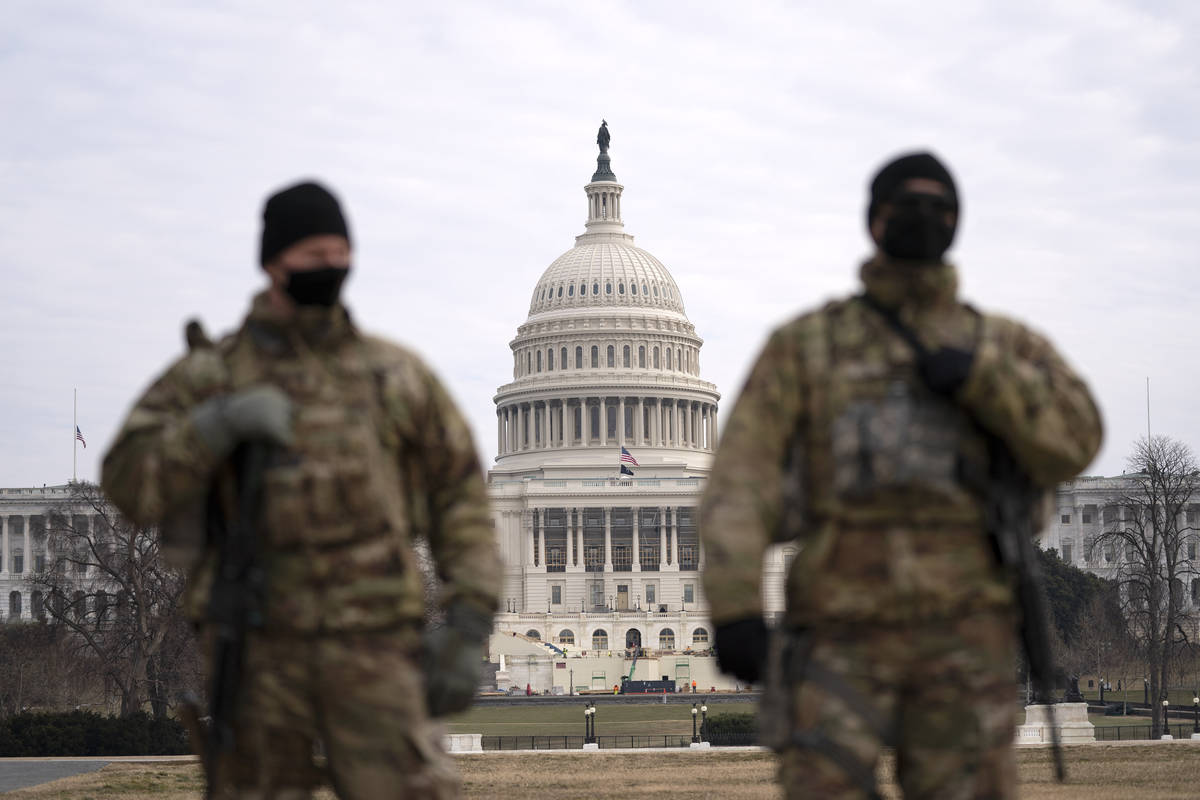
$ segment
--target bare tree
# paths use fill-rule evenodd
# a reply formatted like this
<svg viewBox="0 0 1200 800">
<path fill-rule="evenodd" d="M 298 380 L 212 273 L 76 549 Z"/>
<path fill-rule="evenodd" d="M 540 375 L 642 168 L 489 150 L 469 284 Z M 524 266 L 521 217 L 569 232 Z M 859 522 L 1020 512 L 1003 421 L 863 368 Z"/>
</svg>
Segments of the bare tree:
<svg viewBox="0 0 1200 800">
<path fill-rule="evenodd" d="M 70 497 L 51 510 L 44 555 L 32 576 L 34 614 L 62 627 L 77 650 L 94 658 L 107 685 L 119 696 L 122 717 L 140 711 L 149 696 L 158 701 L 152 704 L 157 715 L 166 715 L 164 679 L 178 671 L 178 665 L 165 663 L 165 659 L 194 657 L 195 649 L 179 645 L 180 627 L 184 626 L 179 607 L 185 579 L 162 560 L 157 529 L 134 526 L 119 514 L 94 483 L 74 483 Z"/>
<path fill-rule="evenodd" d="M 1139 440 L 1126 464 L 1132 474 L 1125 476 L 1129 489 L 1107 501 L 1103 514 L 1103 529 L 1096 546 L 1115 546 L 1116 577 L 1120 588 L 1120 599 L 1129 634 L 1148 669 L 1153 730 L 1159 730 L 1163 721 L 1160 701 L 1165 695 L 1173 655 L 1181 642 L 1186 615 L 1185 594 L 1189 579 L 1196 575 L 1195 510 L 1188 507 L 1200 484 L 1200 466 L 1189 446 L 1163 435 Z"/>
</svg>

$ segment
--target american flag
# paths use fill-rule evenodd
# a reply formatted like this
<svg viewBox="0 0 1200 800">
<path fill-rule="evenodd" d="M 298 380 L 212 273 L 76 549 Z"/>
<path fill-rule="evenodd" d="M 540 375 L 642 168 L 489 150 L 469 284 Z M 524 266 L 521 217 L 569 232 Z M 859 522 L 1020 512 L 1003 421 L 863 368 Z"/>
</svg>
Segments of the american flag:
<svg viewBox="0 0 1200 800">
<path fill-rule="evenodd" d="M 75 439 L 82 443 L 86 450 L 86 442 L 78 426 L 76 424 L 75 429 Z"/>
<path fill-rule="evenodd" d="M 639 462 L 633 457 L 627 449 L 622 446 L 619 459 L 620 463 L 627 463 L 636 466 L 640 466 Z"/>
</svg>

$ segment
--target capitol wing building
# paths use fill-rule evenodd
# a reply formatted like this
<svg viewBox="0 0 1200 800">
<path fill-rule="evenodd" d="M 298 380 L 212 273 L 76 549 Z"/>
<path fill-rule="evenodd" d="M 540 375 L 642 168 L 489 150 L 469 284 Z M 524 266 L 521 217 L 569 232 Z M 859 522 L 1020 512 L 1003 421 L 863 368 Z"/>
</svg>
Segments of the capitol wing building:
<svg viewBox="0 0 1200 800">
<path fill-rule="evenodd" d="M 488 490 L 505 570 L 501 606 L 491 644 L 492 658 L 500 661 L 499 683 L 539 690 L 610 688 L 623 677 L 674 681 L 680 686 L 730 688 L 733 682 L 717 673 L 711 651 L 713 633 L 699 579 L 705 563 L 697 529 L 698 507 L 717 444 L 719 391 L 700 375 L 701 340 L 686 314 L 681 290 L 666 267 L 625 232 L 622 215 L 622 190 L 603 146 L 586 192 L 586 231 L 546 269 L 534 287 L 528 314 L 511 343 L 514 379 L 495 394 L 498 456 L 488 475 Z M 770 610 L 782 610 L 783 551 L 768 557 L 766 600 Z"/>
</svg>

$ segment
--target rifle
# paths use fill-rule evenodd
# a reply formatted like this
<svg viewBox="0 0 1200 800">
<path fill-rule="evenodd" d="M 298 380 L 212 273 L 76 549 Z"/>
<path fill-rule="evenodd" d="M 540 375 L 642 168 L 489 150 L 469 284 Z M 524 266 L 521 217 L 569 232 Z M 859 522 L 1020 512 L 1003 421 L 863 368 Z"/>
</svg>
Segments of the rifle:
<svg viewBox="0 0 1200 800">
<path fill-rule="evenodd" d="M 215 486 L 210 496 L 208 522 L 210 541 L 217 546 L 218 560 L 207 608 L 207 619 L 211 628 L 212 668 L 209 696 L 209 722 L 204 749 L 207 800 L 215 797 L 219 779 L 219 765 L 235 745 L 234 719 L 245 662 L 247 632 L 263 627 L 265 576 L 259 561 L 258 513 L 261 501 L 263 477 L 271 446 L 262 442 L 248 442 L 238 446 L 232 458 L 237 491 L 232 514 L 226 513 L 227 504 L 222 503 L 220 487 Z"/>
<path fill-rule="evenodd" d="M 1019 632 L 1037 698 L 1044 702 L 1051 702 L 1058 672 L 1054 660 L 1048 620 L 1048 603 L 1044 590 L 1044 581 L 1033 542 L 1033 522 L 1039 491 L 1016 462 L 1006 442 L 977 424 L 988 445 L 990 473 L 986 496 L 986 519 L 987 531 L 1000 565 L 1011 575 L 1021 616 Z M 882 318 L 913 350 L 919 361 L 929 356 L 929 350 L 892 310 L 884 307 L 866 293 L 858 298 Z M 1056 778 L 1061 784 L 1066 778 L 1061 747 L 1061 733 L 1058 727 L 1051 724 L 1051 741 Z"/>
</svg>

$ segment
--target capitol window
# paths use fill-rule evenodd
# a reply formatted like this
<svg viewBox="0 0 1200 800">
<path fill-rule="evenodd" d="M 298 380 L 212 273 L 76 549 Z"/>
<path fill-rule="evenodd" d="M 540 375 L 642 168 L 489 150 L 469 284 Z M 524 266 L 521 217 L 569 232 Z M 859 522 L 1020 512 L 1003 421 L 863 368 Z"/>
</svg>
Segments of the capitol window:
<svg viewBox="0 0 1200 800">
<path fill-rule="evenodd" d="M 611 368 L 615 367 L 615 350 L 614 346 L 610 345 L 606 349 L 607 365 L 610 369 Z"/>
<path fill-rule="evenodd" d="M 575 352 L 575 369 L 583 369 L 583 350 L 581 346 L 577 346 Z"/>
<path fill-rule="evenodd" d="M 636 284 L 631 284 L 630 288 L 632 296 L 633 295 L 637 295 L 638 293 L 638 288 Z"/>
<path fill-rule="evenodd" d="M 537 630 L 531 629 L 526 632 L 526 636 L 530 638 L 539 640 L 541 639 L 540 634 Z"/>
<path fill-rule="evenodd" d="M 649 293 L 647 284 L 644 283 L 642 287 L 642 291 L 643 295 L 648 295 Z"/>
<path fill-rule="evenodd" d="M 658 287 L 659 286 L 655 285 L 653 291 L 654 297 L 658 297 L 659 296 L 659 292 Z"/>
<path fill-rule="evenodd" d="M 665 365 L 667 370 L 672 370 L 672 350 L 668 347 L 665 354 Z"/>
<path fill-rule="evenodd" d="M 570 645 L 574 645 L 574 635 L 572 630 L 568 629 L 563 629 L 558 636 L 558 640 L 560 644 Z"/>
<path fill-rule="evenodd" d="M 599 368 L 599 350 L 598 346 L 591 346 L 591 368 Z"/>
<path fill-rule="evenodd" d="M 627 368 L 631 367 L 631 348 L 626 344 L 623 348 L 623 366 Z"/>
<path fill-rule="evenodd" d="M 608 637 L 607 632 L 603 629 L 599 629 L 593 633 L 592 640 L 592 648 L 595 650 L 608 650 Z"/>
<path fill-rule="evenodd" d="M 554 353 L 553 349 L 547 350 L 547 371 L 554 371 Z"/>
<path fill-rule="evenodd" d="M 675 636 L 673 630 L 669 628 L 666 628 L 661 631 L 659 635 L 659 650 L 675 650 Z"/>
<path fill-rule="evenodd" d="M 694 602 L 694 585 L 691 583 L 685 583 L 683 586 L 683 603 L 690 603 Z"/>
<path fill-rule="evenodd" d="M 593 284 L 592 291 L 593 295 L 599 295 L 599 286 L 598 282 L 594 282 Z"/>
<path fill-rule="evenodd" d="M 623 282 L 618 284 L 618 294 L 623 295 L 625 294 L 625 288 Z"/>
<path fill-rule="evenodd" d="M 563 294 L 563 289 L 560 285 L 557 290 L 557 295 L 560 299 L 561 298 Z"/>
<path fill-rule="evenodd" d="M 572 285 L 568 287 L 568 297 L 573 297 L 574 295 L 574 288 L 573 283 Z"/>
<path fill-rule="evenodd" d="M 660 368 L 660 357 L 659 348 L 655 347 L 653 350 L 653 368 L 658 369 Z"/>
<path fill-rule="evenodd" d="M 639 354 L 638 359 L 640 368 L 645 368 L 646 364 L 646 353 L 645 346 L 639 346 Z"/>
<path fill-rule="evenodd" d="M 568 365 L 568 352 L 566 347 L 562 347 L 560 351 L 560 369 L 567 369 Z"/>
<path fill-rule="evenodd" d="M 612 295 L 612 287 L 611 282 L 606 282 L 606 288 L 605 286 L 606 294 Z"/>
<path fill-rule="evenodd" d="M 540 350 L 536 353 L 537 357 L 536 360 L 537 368 L 537 372 L 541 373 L 542 369 L 542 354 Z"/>
<path fill-rule="evenodd" d="M 551 605 L 561 605 L 562 601 L 562 586 L 557 584 L 551 586 Z"/>
</svg>

